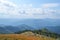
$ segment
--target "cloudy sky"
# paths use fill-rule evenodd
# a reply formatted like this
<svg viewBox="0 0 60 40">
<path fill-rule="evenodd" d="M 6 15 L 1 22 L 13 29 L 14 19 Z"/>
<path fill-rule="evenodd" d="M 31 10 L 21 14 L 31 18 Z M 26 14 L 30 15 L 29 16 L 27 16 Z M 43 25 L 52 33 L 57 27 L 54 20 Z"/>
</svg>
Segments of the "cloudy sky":
<svg viewBox="0 0 60 40">
<path fill-rule="evenodd" d="M 47 18 L 56 19 L 60 19 L 60 0 L 0 0 L 0 18 L 20 18 L 18 19 L 23 18 L 32 18 L 43 19 Z"/>
</svg>

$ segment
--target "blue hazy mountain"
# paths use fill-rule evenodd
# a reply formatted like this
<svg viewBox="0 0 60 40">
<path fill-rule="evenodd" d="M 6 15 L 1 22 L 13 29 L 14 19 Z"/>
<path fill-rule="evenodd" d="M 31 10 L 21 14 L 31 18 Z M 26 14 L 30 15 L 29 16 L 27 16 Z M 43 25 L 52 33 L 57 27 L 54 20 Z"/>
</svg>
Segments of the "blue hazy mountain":
<svg viewBox="0 0 60 40">
<path fill-rule="evenodd" d="M 39 27 L 40 26 L 44 26 L 42 27 L 47 26 L 60 26 L 60 19 L 0 19 L 0 25 L 13 25 L 17 26 L 15 25 L 27 24 L 27 25 L 35 27 L 35 26 Z"/>
<path fill-rule="evenodd" d="M 12 33 L 19 32 L 17 31 L 29 30 L 36 30 L 34 28 L 24 24 L 17 26 L 12 26 L 8 25 L 10 26 L 3 25 L 5 26 L 0 26 L 0 34 Z"/>
<path fill-rule="evenodd" d="M 10 33 L 8 32 L 12 33 L 18 31 L 27 29 L 30 30 L 39 29 L 46 28 L 53 32 L 58 33 L 60 34 L 60 30 L 59 32 L 60 28 L 60 19 L 0 19 L 0 27 L 1 25 L 0 31 L 3 30 L 1 31 L 5 30 L 3 31 Z M 3 32 L 2 31 L 2 33 L 3 33 Z"/>
</svg>

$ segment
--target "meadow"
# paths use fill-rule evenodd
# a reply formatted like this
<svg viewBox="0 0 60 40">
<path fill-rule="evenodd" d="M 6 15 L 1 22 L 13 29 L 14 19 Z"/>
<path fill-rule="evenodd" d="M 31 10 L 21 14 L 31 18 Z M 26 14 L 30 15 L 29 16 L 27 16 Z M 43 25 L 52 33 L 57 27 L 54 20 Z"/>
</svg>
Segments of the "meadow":
<svg viewBox="0 0 60 40">
<path fill-rule="evenodd" d="M 0 40 L 57 40 L 54 38 L 48 37 L 40 35 L 41 36 L 36 36 L 32 35 L 30 36 L 18 34 L 0 34 Z"/>
</svg>

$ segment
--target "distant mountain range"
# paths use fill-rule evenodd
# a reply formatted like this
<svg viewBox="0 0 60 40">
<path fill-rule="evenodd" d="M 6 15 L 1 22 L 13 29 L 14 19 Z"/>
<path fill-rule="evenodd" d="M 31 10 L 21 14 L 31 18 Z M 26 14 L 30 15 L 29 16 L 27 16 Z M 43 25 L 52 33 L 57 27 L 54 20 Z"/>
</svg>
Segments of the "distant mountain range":
<svg viewBox="0 0 60 40">
<path fill-rule="evenodd" d="M 36 28 L 36 30 L 44 28 L 46 28 L 51 31 L 56 33 L 60 34 L 60 19 L 0 19 L 0 33 L 13 33 L 18 31 L 27 30 L 25 29 L 30 30 L 35 30 Z"/>
</svg>

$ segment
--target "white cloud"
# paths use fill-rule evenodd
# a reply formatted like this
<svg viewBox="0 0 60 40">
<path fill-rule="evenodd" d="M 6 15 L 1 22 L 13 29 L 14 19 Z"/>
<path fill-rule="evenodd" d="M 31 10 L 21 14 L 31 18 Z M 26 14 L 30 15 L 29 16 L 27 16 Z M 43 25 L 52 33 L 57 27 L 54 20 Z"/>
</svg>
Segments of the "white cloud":
<svg viewBox="0 0 60 40">
<path fill-rule="evenodd" d="M 43 7 L 38 8 L 34 8 L 32 4 L 28 4 L 18 5 L 7 0 L 0 0 L 0 18 L 59 18 L 55 15 L 59 12 L 57 10 L 49 9 L 48 8 L 52 7 L 56 7 L 60 5 L 56 4 L 51 4 L 53 3 L 45 4 L 40 5 Z M 59 13 L 59 15 L 60 15 L 60 14 Z"/>
<path fill-rule="evenodd" d="M 4 13 L 2 14 L 4 14 L 2 17 L 6 15 L 8 16 L 6 17 L 13 15 L 17 14 L 16 13 L 16 4 L 13 3 L 5 0 L 0 0 L 0 14 Z"/>
<path fill-rule="evenodd" d="M 13 6 L 17 6 L 15 4 L 6 0 L 0 0 L 0 3 L 4 4 L 2 5 Z"/>
<path fill-rule="evenodd" d="M 46 3 L 48 4 L 43 4 L 42 7 L 47 8 L 54 7 L 58 7 L 60 4 L 58 3 Z"/>
</svg>

